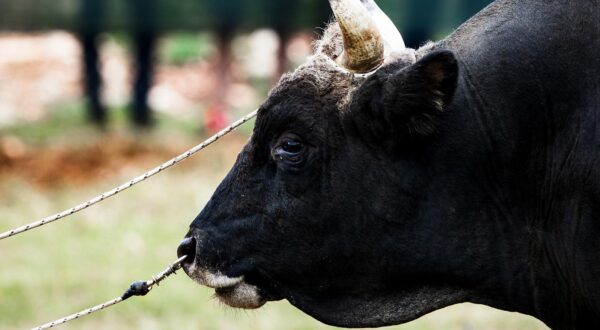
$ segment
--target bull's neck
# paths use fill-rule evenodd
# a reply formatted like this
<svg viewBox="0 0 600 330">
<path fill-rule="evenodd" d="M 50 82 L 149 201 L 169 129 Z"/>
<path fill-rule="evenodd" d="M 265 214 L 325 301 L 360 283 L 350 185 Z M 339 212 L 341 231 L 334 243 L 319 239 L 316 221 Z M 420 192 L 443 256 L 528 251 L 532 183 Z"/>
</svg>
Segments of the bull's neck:
<svg viewBox="0 0 600 330">
<path fill-rule="evenodd" d="M 441 168 L 430 176 L 433 182 L 427 192 L 428 196 L 437 196 L 421 207 L 420 213 L 429 219 L 437 219 L 439 229 L 447 242 L 444 254 L 448 255 L 450 272 L 458 282 L 463 281 L 471 288 L 470 301 L 484 304 L 504 310 L 515 311 L 536 316 L 536 307 L 534 281 L 529 263 L 530 257 L 530 238 L 526 223 L 515 213 L 499 179 L 490 173 L 500 169 L 482 159 L 470 164 L 466 154 L 462 155 L 454 153 L 452 168 Z M 438 159 L 441 164 L 445 159 Z"/>
<path fill-rule="evenodd" d="M 515 98 L 515 104 L 502 102 L 481 92 L 487 90 L 479 85 L 467 67 L 462 67 L 462 76 L 457 96 L 450 110 L 453 114 L 448 117 L 448 133 L 440 138 L 446 141 L 437 147 L 438 161 L 447 165 L 444 169 L 431 175 L 443 179 L 434 189 L 448 192 L 441 202 L 450 201 L 451 208 L 444 213 L 447 218 L 465 225 L 462 234 L 457 228 L 459 238 L 470 241 L 465 246 L 475 246 L 477 251 L 466 251 L 472 260 L 483 263 L 476 267 L 484 277 L 474 279 L 481 284 L 480 295 L 474 297 L 474 301 L 535 316 L 552 327 L 561 328 L 583 328 L 599 321 L 590 315 L 598 315 L 591 301 L 578 291 L 585 287 L 580 273 L 592 265 L 579 263 L 573 260 L 580 249 L 576 242 L 587 241 L 593 233 L 576 230 L 587 220 L 584 216 L 590 209 L 579 209 L 569 213 L 567 199 L 576 205 L 584 205 L 583 201 L 574 196 L 564 198 L 564 189 L 557 189 L 558 182 L 543 174 L 555 163 L 552 157 L 560 156 L 559 151 L 551 149 L 543 143 L 547 128 L 535 122 L 544 109 L 522 106 L 525 101 Z M 527 108 L 532 114 L 522 113 Z"/>
</svg>

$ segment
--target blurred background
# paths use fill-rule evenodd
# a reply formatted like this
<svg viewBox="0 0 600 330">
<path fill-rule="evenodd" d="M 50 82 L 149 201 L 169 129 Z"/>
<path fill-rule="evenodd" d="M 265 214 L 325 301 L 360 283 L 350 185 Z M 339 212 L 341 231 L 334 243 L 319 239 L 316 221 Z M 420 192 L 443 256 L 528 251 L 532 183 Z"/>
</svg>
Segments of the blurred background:
<svg viewBox="0 0 600 330">
<path fill-rule="evenodd" d="M 0 0 L 0 232 L 30 222 L 71 206 L 108 189 L 193 146 L 238 117 L 256 108 L 282 73 L 291 70 L 310 56 L 313 40 L 318 37 L 331 15 L 327 0 Z M 189 225 L 233 163 L 253 126 L 248 125 L 181 165 L 133 189 L 60 223 L 0 242 L 0 329 L 20 329 L 35 326 L 118 296 L 135 279 L 145 279 L 159 271 L 175 258 L 175 249 Z M 271 303 L 256 312 L 244 312 L 226 308 L 211 298 L 211 291 L 196 285 L 183 274 L 170 279 L 148 297 L 131 301 L 68 325 L 63 328 L 110 329 L 328 329 L 284 302 Z M 491 1 L 483 0 L 383 0 L 377 1 L 395 22 L 411 48 L 443 37 Z M 468 304 L 447 308 L 395 329 L 546 329 L 541 323 L 529 317 Z"/>
</svg>

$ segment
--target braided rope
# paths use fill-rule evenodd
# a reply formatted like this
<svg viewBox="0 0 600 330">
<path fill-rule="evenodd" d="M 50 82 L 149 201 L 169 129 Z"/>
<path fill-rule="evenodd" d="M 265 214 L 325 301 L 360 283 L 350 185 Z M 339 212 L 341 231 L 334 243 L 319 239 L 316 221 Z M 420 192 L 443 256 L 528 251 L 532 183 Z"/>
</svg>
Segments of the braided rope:
<svg viewBox="0 0 600 330">
<path fill-rule="evenodd" d="M 151 280 L 144 282 L 134 282 L 131 286 L 122 296 L 93 307 L 54 321 L 31 329 L 32 330 L 42 330 L 49 329 L 68 322 L 94 313 L 115 305 L 133 296 L 143 296 L 150 292 L 155 285 L 158 286 L 160 282 L 170 275 L 175 274 L 176 271 L 181 268 L 181 263 L 185 260 L 186 256 L 182 256 L 162 272 L 152 277 Z"/>
<path fill-rule="evenodd" d="M 32 329 L 33 330 L 42 330 L 52 328 L 58 325 L 60 325 L 68 322 L 104 309 L 117 304 L 124 300 L 120 297 L 104 303 L 88 309 L 82 311 L 71 315 L 61 319 L 53 321 Z"/>
<path fill-rule="evenodd" d="M 146 180 L 155 175 L 189 158 L 234 130 L 256 116 L 259 110 L 255 110 L 240 119 L 203 142 L 178 156 L 147 172 L 113 189 L 91 199 L 74 207 L 32 223 L 16 228 L 0 234 L 0 240 L 6 239 L 53 222 L 69 216 L 88 208 L 93 205 L 103 201 Z"/>
</svg>

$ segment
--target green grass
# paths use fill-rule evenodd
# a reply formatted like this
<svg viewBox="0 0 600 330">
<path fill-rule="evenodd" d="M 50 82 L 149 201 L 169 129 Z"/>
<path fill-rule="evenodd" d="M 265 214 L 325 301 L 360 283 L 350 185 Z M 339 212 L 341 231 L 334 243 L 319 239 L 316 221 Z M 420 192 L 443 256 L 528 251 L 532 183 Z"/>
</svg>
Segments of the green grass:
<svg viewBox="0 0 600 330">
<path fill-rule="evenodd" d="M 38 121 L 32 122 L 20 122 L 12 126 L 0 128 L 0 134 L 7 134 L 14 135 L 22 139 L 29 144 L 39 145 L 45 143 L 54 141 L 55 138 L 62 138 L 66 136 L 65 132 L 71 134 L 83 136 L 83 132 L 91 133 L 90 127 L 85 119 L 86 114 L 83 103 L 78 101 L 62 104 L 53 111 L 51 111 L 48 117 Z"/>
<path fill-rule="evenodd" d="M 160 53 L 160 57 L 162 61 L 168 64 L 183 65 L 192 62 L 194 62 L 207 57 L 214 53 L 214 42 L 208 33 L 201 33 L 203 34 L 184 32 L 170 34 L 161 47 Z"/>
<path fill-rule="evenodd" d="M 109 119 L 107 125 L 103 130 L 87 121 L 87 110 L 84 103 L 80 101 L 71 101 L 56 105 L 49 113 L 47 117 L 41 120 L 32 122 L 20 122 L 11 126 L 0 127 L 0 133 L 17 137 L 29 145 L 42 146 L 55 143 L 64 142 L 98 139 L 104 133 L 108 131 L 115 132 L 124 132 L 132 130 L 129 118 L 129 110 L 127 106 L 108 107 L 107 112 Z M 196 137 L 201 130 L 202 123 L 184 119 L 153 111 L 154 126 L 148 131 L 155 135 L 178 133 L 190 137 Z"/>
<path fill-rule="evenodd" d="M 233 157 L 223 156 L 238 150 L 220 150 L 232 144 L 218 144 L 196 157 L 189 166 L 176 167 L 136 187 L 87 210 L 64 220 L 0 242 L 0 328 L 8 330 L 32 327 L 70 314 L 121 295 L 133 280 L 147 279 L 176 258 L 176 248 L 191 221 L 201 209 L 231 164 Z M 211 290 L 198 286 L 181 272 L 167 280 L 146 297 L 135 298 L 109 309 L 66 325 L 63 329 L 281 329 L 331 329 L 299 311 L 285 302 L 269 303 L 258 311 L 246 312 L 224 307 L 213 299 Z M 87 186 L 57 188 L 41 190 L 23 181 L 4 177 L 0 182 L 0 231 L 33 221 L 71 206 L 110 188 L 146 169 L 123 166 L 124 170 L 112 179 Z M 523 315 L 502 312 L 485 307 L 465 304 L 445 309 L 403 326 L 394 329 L 416 330 L 439 329 L 546 329 L 541 323 Z"/>
</svg>

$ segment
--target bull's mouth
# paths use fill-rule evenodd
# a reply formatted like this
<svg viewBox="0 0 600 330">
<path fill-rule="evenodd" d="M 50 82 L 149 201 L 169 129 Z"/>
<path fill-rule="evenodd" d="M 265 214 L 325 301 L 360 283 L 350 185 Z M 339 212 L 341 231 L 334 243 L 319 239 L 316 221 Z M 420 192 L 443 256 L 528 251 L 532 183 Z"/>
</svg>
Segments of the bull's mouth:
<svg viewBox="0 0 600 330">
<path fill-rule="evenodd" d="M 230 277 L 225 275 L 218 271 L 213 271 L 200 268 L 193 263 L 183 265 L 184 270 L 188 276 L 201 285 L 215 289 L 215 295 L 219 300 L 227 305 L 235 308 L 250 309 L 255 309 L 264 305 L 268 301 L 260 293 L 259 287 L 246 283 L 243 276 L 235 277 Z"/>
</svg>

